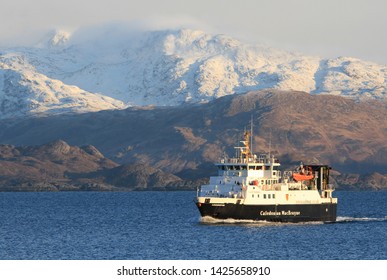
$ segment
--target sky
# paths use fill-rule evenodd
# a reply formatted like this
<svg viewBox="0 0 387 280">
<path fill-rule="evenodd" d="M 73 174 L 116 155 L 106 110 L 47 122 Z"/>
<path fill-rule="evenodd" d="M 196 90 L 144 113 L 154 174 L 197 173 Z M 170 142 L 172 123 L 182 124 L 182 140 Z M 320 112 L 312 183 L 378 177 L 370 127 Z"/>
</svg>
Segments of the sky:
<svg viewBox="0 0 387 280">
<path fill-rule="evenodd" d="M 11 46 L 32 44 L 37 42 L 49 31 L 61 29 L 72 31 L 85 27 L 96 26 L 116 22 L 123 22 L 140 29 L 195 28 L 214 34 L 223 33 L 247 43 L 263 43 L 281 49 L 298 52 L 308 55 L 315 55 L 326 58 L 332 58 L 340 56 L 350 56 L 387 65 L 387 1 L 383 0 L 194 0 L 79 0 L 16 0 L 8 1 L 2 0 L 0 12 L 0 46 Z"/>
</svg>

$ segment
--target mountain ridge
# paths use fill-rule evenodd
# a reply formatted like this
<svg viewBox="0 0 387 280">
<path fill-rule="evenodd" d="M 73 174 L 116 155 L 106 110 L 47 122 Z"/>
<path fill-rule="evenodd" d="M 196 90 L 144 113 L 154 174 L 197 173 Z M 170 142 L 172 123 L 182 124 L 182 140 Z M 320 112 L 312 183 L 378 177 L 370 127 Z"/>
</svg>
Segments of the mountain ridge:
<svg viewBox="0 0 387 280">
<path fill-rule="evenodd" d="M 15 99 L 13 106 L 9 105 L 9 111 L 0 110 L 0 118 L 13 117 L 18 115 L 6 115 L 10 111 L 24 110 L 20 115 L 84 112 L 111 109 L 123 109 L 129 106 L 138 106 L 149 105 L 164 106 L 206 102 L 223 96 L 270 88 L 274 89 L 310 92 L 314 94 L 328 94 L 345 96 L 356 100 L 365 99 L 373 99 L 386 100 L 387 67 L 353 58 L 345 57 L 326 59 L 287 52 L 261 45 L 245 44 L 226 35 L 212 35 L 202 31 L 186 29 L 140 32 L 112 27 L 107 31 L 81 30 L 72 34 L 59 31 L 38 47 L 10 48 L 0 50 L 0 81 L 13 87 L 0 87 L 0 108 L 7 108 L 10 99 Z M 35 97 L 35 102 L 30 103 L 22 101 L 31 96 L 43 96 L 48 96 L 53 100 L 56 110 L 50 110 L 49 106 L 45 106 L 46 101 Z M 13 72 L 14 76 L 8 77 L 4 72 Z M 58 95 L 66 96 L 61 99 Z"/>
</svg>

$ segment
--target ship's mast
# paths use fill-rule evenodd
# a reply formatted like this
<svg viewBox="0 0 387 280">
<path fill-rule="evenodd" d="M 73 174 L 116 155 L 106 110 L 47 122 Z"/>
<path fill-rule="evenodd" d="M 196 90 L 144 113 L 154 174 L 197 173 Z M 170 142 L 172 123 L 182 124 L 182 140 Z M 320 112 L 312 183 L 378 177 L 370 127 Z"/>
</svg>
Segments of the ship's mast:
<svg viewBox="0 0 387 280">
<path fill-rule="evenodd" d="M 250 131 L 245 128 L 244 130 L 243 139 L 244 140 L 240 141 L 243 145 L 243 147 L 233 147 L 236 149 L 237 153 L 237 158 L 239 158 L 242 162 L 244 159 L 248 161 L 252 158 L 254 157 L 253 154 L 253 116 L 251 116 L 250 127 Z"/>
<path fill-rule="evenodd" d="M 271 141 L 272 136 L 272 132 L 270 128 L 269 146 L 269 158 L 271 158 L 271 143 L 272 139 Z"/>
</svg>

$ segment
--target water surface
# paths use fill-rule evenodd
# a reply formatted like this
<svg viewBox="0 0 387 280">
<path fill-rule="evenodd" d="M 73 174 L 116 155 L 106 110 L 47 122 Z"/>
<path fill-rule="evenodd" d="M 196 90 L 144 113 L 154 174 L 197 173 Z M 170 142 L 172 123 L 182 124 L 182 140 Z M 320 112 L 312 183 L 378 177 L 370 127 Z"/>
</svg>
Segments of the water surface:
<svg viewBox="0 0 387 280">
<path fill-rule="evenodd" d="M 209 219 L 201 219 L 193 201 L 195 192 L 131 192 L 127 193 L 75 192 L 43 193 L 0 193 L 0 259 L 199 259 L 387 259 L 387 192 L 334 192 L 339 199 L 337 223 L 318 223 L 284 224 L 251 221 L 245 222 L 232 220 L 220 221 Z"/>
</svg>

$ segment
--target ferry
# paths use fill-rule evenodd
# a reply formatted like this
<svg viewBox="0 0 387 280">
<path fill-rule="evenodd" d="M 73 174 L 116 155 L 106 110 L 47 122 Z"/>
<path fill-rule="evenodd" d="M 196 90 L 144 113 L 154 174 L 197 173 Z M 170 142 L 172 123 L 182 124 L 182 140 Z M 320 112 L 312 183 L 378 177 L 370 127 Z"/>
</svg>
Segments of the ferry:
<svg viewBox="0 0 387 280">
<path fill-rule="evenodd" d="M 235 147 L 236 151 L 235 157 L 224 157 L 215 164 L 219 170 L 217 176 L 210 177 L 209 183 L 198 188 L 195 202 L 202 217 L 208 216 L 217 219 L 251 220 L 275 222 L 308 222 L 312 221 L 327 222 L 336 222 L 337 198 L 331 197 L 334 189 L 329 182 L 329 172 L 331 168 L 327 165 L 306 165 L 301 163 L 297 170 L 280 172 L 280 161 L 269 153 L 258 155 L 253 154 L 250 145 L 252 141 L 252 128 L 251 131 L 245 131 L 241 147 Z"/>
</svg>

